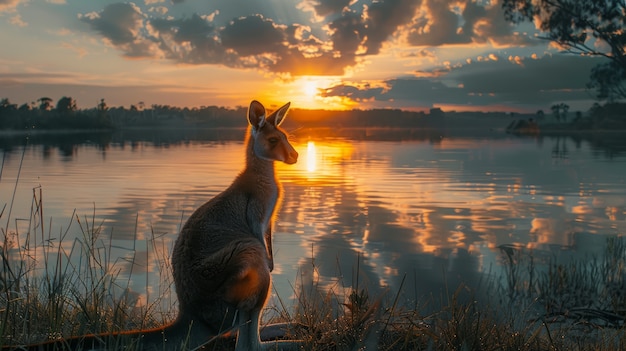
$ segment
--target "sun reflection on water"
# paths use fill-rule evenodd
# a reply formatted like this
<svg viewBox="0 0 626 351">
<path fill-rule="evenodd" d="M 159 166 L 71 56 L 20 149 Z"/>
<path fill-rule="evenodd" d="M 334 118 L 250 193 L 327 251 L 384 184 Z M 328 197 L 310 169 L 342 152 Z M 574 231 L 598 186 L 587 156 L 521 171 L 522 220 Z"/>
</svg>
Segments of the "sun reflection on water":
<svg viewBox="0 0 626 351">
<path fill-rule="evenodd" d="M 308 141 L 307 146 L 307 152 L 306 156 L 307 158 L 306 163 L 307 167 L 307 171 L 311 173 L 315 172 L 317 168 L 317 157 L 316 146 L 314 141 Z"/>
<path fill-rule="evenodd" d="M 335 185 L 339 182 L 345 181 L 346 164 L 348 164 L 353 156 L 354 149 L 354 145 L 345 141 L 335 140 L 307 140 L 309 141 L 293 145 L 301 156 L 296 165 L 287 165 L 280 163 L 276 164 L 282 182 L 293 182 L 304 185 L 310 185 L 313 183 L 323 186 L 328 186 Z"/>
</svg>

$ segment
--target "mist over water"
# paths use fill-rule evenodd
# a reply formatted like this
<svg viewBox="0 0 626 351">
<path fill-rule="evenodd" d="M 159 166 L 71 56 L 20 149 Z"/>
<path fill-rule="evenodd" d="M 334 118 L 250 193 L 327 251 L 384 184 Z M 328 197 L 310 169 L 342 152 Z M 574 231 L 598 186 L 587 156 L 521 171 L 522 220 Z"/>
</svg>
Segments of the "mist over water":
<svg viewBox="0 0 626 351">
<path fill-rule="evenodd" d="M 455 289 L 461 281 L 473 287 L 497 276 L 502 267 L 501 244 L 533 249 L 538 257 L 574 258 L 602 254 L 605 237 L 626 234 L 626 147 L 621 143 L 606 145 L 563 137 L 521 138 L 496 134 L 489 136 L 413 136 L 397 142 L 367 134 L 325 137 L 300 131 L 292 141 L 301 158 L 297 164 L 276 166 L 285 192 L 274 235 L 274 293 L 287 302 L 306 281 L 317 280 L 322 287 L 337 289 L 367 286 L 372 296 L 387 287 L 395 293 L 402 286 L 404 296 L 414 300 L 440 299 L 446 288 Z M 119 277 L 131 279 L 130 288 L 140 294 L 158 292 L 160 262 L 167 260 L 179 228 L 196 208 L 227 187 L 243 166 L 243 129 L 172 134 L 80 135 L 58 137 L 5 140 L 2 144 L 3 166 L 0 181 L 0 206 L 6 206 L 0 226 L 21 235 L 31 231 L 28 220 L 34 200 L 41 200 L 43 225 L 33 240 L 64 237 L 62 245 L 69 252 L 76 239 L 84 240 L 80 226 L 101 226 L 98 242 L 111 253 L 110 261 L 119 271 Z"/>
</svg>

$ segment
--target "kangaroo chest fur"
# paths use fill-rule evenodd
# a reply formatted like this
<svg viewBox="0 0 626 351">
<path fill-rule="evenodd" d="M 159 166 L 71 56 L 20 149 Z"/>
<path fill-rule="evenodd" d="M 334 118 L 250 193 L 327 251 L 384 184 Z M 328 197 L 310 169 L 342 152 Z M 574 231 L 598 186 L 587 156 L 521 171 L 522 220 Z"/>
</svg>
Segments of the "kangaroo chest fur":
<svg viewBox="0 0 626 351">
<path fill-rule="evenodd" d="M 255 237 L 259 238 L 262 242 L 264 240 L 264 236 L 271 228 L 273 216 L 280 195 L 279 186 L 276 181 L 273 180 L 262 185 L 258 184 L 258 188 L 248 194 L 248 197 L 246 205 L 246 212 L 247 222 Z"/>
<path fill-rule="evenodd" d="M 266 211 L 263 215 L 262 220 L 260 224 L 260 229 L 262 234 L 266 233 L 267 231 L 271 229 L 271 224 L 272 219 L 277 203 L 279 195 L 278 186 L 275 182 L 272 187 L 271 191 L 267 199 L 266 207 Z"/>
</svg>

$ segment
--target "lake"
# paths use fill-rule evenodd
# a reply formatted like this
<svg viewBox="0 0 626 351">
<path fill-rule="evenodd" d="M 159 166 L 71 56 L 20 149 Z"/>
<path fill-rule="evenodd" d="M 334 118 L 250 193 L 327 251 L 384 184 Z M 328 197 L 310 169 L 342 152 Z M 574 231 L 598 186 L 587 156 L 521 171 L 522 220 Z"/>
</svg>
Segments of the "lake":
<svg viewBox="0 0 626 351">
<path fill-rule="evenodd" d="M 601 137 L 591 141 L 564 137 L 521 138 L 491 131 L 480 136 L 416 133 L 370 130 L 329 136 L 317 131 L 296 130 L 292 143 L 301 156 L 297 164 L 276 166 L 285 191 L 273 238 L 275 259 L 273 300 L 291 303 L 297 292 L 314 284 L 320 289 L 342 293 L 354 287 L 367 287 L 373 296 L 388 288 L 412 300 L 440 299 L 446 289 L 454 290 L 461 281 L 471 287 L 498 276 L 502 269 L 502 245 L 533 251 L 537 257 L 582 258 L 602 254 L 606 237 L 626 235 L 626 140 L 618 135 L 609 143 Z M 12 240 L 14 254 L 20 245 L 35 248 L 29 253 L 34 269 L 47 270 L 42 254 L 64 263 L 76 261 L 83 242 L 93 240 L 92 245 L 102 252 L 107 269 L 144 303 L 158 295 L 173 294 L 163 282 L 169 282 L 169 254 L 181 225 L 196 208 L 227 187 L 242 167 L 244 130 L 164 131 L 127 131 L 108 134 L 1 136 L 2 164 L 0 183 L 0 227 Z"/>
</svg>

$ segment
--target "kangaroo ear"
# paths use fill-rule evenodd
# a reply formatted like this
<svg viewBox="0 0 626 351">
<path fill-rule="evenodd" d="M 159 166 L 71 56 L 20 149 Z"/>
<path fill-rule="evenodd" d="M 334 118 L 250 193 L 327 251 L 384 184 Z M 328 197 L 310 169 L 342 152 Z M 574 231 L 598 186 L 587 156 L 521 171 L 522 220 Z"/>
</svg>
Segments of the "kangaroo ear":
<svg viewBox="0 0 626 351">
<path fill-rule="evenodd" d="M 275 111 L 274 111 L 268 119 L 276 126 L 278 126 L 283 122 L 288 110 L 290 106 L 290 102 L 286 103 L 286 104 Z"/>
<path fill-rule="evenodd" d="M 259 101 L 253 100 L 250 105 L 248 112 L 248 120 L 251 125 L 256 129 L 262 128 L 265 123 L 266 119 L 266 111 L 264 107 Z"/>
</svg>

